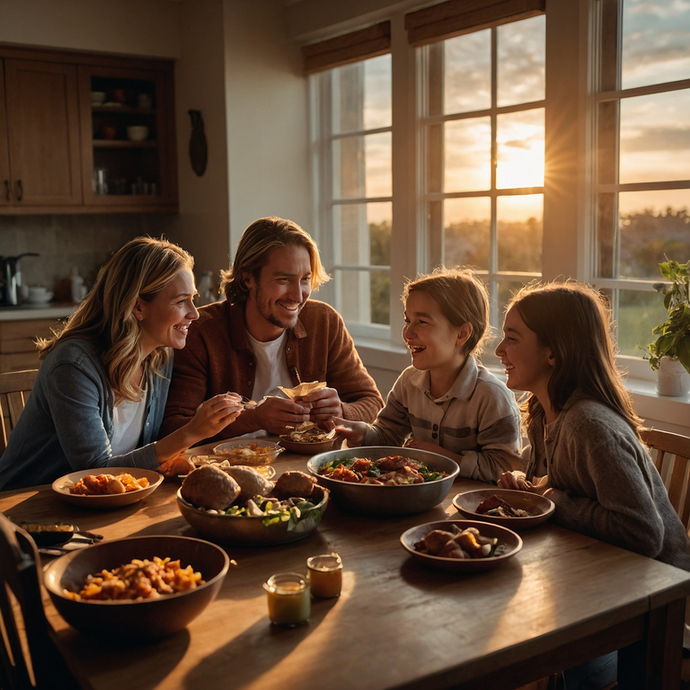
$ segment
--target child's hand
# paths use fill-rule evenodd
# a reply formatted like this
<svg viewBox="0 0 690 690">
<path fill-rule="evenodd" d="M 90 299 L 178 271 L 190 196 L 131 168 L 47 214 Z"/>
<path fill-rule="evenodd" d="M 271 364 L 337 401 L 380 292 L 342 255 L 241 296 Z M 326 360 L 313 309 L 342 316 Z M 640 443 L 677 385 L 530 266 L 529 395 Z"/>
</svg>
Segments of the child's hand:
<svg viewBox="0 0 690 690">
<path fill-rule="evenodd" d="M 504 472 L 501 476 L 497 483 L 498 487 L 503 489 L 527 491 L 531 491 L 533 488 L 532 482 L 527 481 L 523 472 L 515 471 L 517 472 Z"/>
<path fill-rule="evenodd" d="M 404 442 L 403 447 L 409 448 L 413 448 L 429 452 L 432 452 L 448 456 L 448 452 L 437 444 L 412 437 L 410 437 Z"/>
<path fill-rule="evenodd" d="M 339 437 L 347 439 L 349 448 L 361 445 L 364 440 L 369 425 L 364 422 L 360 422 L 347 420 L 337 417 L 332 417 L 329 422 L 328 426 L 334 426 Z"/>
</svg>

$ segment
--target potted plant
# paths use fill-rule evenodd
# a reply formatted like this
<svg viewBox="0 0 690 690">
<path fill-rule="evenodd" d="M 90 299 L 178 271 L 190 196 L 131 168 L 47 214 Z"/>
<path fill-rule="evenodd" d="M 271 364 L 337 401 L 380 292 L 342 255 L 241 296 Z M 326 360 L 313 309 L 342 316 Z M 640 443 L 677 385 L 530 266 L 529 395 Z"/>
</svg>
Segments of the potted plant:
<svg viewBox="0 0 690 690">
<path fill-rule="evenodd" d="M 669 319 L 653 328 L 652 333 L 659 337 L 644 349 L 652 369 L 660 371 L 656 390 L 662 395 L 680 396 L 686 394 L 690 389 L 690 261 L 684 264 L 671 260 L 659 264 L 660 272 L 672 284 L 660 283 L 654 284 L 653 288 L 664 295 L 664 305 Z"/>
</svg>

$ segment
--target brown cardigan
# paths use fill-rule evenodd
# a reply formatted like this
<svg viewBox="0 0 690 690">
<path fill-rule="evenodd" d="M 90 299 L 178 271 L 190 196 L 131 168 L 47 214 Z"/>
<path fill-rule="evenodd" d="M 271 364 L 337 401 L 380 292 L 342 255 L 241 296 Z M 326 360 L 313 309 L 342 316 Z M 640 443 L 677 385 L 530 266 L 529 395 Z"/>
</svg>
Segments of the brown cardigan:
<svg viewBox="0 0 690 690">
<path fill-rule="evenodd" d="M 175 351 L 174 366 L 165 414 L 159 437 L 167 435 L 190 420 L 201 402 L 217 394 L 232 391 L 251 398 L 255 378 L 256 360 L 246 335 L 243 305 L 231 305 L 225 301 L 200 308 L 200 318 L 190 326 L 185 349 Z M 294 385 L 302 381 L 324 381 L 338 391 L 343 407 L 343 414 L 346 419 L 372 422 L 384 403 L 374 381 L 364 367 L 341 317 L 332 307 L 322 302 L 309 299 L 305 305 L 294 328 L 288 330 L 285 349 L 287 367 Z M 225 439 L 252 431 L 241 414 L 237 421 L 227 426 L 216 438 Z"/>
</svg>

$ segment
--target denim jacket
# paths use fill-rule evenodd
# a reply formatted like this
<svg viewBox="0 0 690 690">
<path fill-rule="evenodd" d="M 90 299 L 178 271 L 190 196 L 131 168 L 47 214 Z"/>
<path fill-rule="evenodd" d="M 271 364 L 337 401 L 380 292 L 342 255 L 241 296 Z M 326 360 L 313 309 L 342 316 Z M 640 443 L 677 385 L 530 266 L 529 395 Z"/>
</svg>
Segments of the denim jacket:
<svg viewBox="0 0 690 690">
<path fill-rule="evenodd" d="M 137 467 L 154 470 L 159 468 L 154 442 L 157 438 L 167 398 L 172 368 L 172 356 L 161 377 L 148 372 L 147 385 L 148 396 L 143 429 L 137 448 L 129 453 L 113 456 L 110 442 L 113 434 L 114 395 L 107 383 L 105 370 L 98 349 L 93 342 L 81 339 L 68 339 L 56 346 L 43 361 L 24 410 L 10 436 L 8 445 L 0 460 L 0 491 L 49 483 L 67 473 L 87 469 L 99 470 L 106 467 Z"/>
</svg>

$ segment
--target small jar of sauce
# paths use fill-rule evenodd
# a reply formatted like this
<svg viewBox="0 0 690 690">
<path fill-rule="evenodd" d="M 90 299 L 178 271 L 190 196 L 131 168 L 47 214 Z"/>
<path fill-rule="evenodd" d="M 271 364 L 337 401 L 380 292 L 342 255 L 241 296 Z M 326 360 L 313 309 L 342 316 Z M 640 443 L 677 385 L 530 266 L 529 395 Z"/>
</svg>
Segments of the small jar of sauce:
<svg viewBox="0 0 690 690">
<path fill-rule="evenodd" d="M 340 557 L 337 553 L 332 553 L 309 557 L 307 560 L 307 576 L 309 580 L 311 588 L 311 592 L 315 597 L 326 598 L 338 597 L 340 595 L 342 586 L 342 561 Z"/>
<path fill-rule="evenodd" d="M 275 625 L 283 627 L 296 627 L 308 622 L 311 612 L 310 589 L 309 583 L 302 575 L 295 573 L 280 573 L 272 575 L 263 586 L 267 593 L 267 597 L 269 618 Z"/>
</svg>

